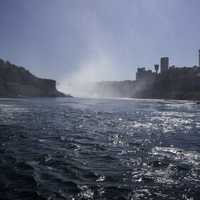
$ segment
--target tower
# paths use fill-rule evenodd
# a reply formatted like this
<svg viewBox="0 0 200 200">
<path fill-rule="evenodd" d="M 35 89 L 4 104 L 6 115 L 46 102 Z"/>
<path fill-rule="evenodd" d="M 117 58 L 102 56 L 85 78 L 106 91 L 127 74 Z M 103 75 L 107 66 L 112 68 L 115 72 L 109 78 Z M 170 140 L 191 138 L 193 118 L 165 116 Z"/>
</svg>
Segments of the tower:
<svg viewBox="0 0 200 200">
<path fill-rule="evenodd" d="M 167 57 L 161 57 L 160 64 L 160 70 L 161 74 L 167 71 L 168 71 L 169 65 L 169 58 Z"/>
<path fill-rule="evenodd" d="M 198 65 L 200 68 L 200 50 L 199 48 L 198 55 Z"/>
<path fill-rule="evenodd" d="M 154 68 L 156 72 L 156 74 L 158 74 L 159 66 L 159 64 L 155 64 L 154 67 Z"/>
</svg>

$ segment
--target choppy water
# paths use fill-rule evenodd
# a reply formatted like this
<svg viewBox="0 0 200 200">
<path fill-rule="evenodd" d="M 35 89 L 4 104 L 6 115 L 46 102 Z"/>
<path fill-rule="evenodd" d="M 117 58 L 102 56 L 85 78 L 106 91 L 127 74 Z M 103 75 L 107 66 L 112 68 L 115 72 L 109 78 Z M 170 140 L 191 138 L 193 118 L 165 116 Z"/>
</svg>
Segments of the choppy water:
<svg viewBox="0 0 200 200">
<path fill-rule="evenodd" d="M 190 102 L 176 101 L 129 100 L 71 99 L 47 99 L 0 99 L 0 199 L 11 200 L 28 200 L 32 199 L 41 200 L 86 199 L 90 200 L 95 199 L 103 200 L 117 199 L 121 200 L 160 199 L 174 199 L 193 200 L 200 199 L 200 105 L 196 105 Z"/>
</svg>

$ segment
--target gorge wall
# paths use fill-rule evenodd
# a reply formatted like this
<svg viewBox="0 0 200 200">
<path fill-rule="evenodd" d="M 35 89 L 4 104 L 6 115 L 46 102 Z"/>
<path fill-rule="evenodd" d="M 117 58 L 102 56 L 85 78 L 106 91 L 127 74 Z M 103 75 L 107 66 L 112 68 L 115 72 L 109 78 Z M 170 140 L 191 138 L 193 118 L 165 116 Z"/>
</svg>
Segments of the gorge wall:
<svg viewBox="0 0 200 200">
<path fill-rule="evenodd" d="M 56 81 L 48 79 L 44 79 L 36 77 L 23 67 L 20 67 L 10 63 L 10 62 L 0 59 L 0 97 L 58 97 L 65 96 L 63 93 L 59 92 L 56 88 Z"/>
</svg>

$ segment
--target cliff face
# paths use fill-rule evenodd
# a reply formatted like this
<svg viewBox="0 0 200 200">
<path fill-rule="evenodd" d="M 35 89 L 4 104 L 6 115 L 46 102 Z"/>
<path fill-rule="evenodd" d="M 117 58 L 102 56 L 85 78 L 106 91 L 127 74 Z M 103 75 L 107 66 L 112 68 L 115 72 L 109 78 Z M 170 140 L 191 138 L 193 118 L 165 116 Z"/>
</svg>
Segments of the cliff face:
<svg viewBox="0 0 200 200">
<path fill-rule="evenodd" d="M 167 99 L 192 100 L 200 100 L 200 67 L 194 68 L 190 68 L 184 67 L 186 68 L 179 68 L 171 69 L 166 72 L 162 74 L 158 74 L 154 79 L 146 79 L 146 78 L 135 81 L 108 82 L 104 82 L 98 83 L 95 89 L 99 96 L 110 97 L 122 97 L 145 98 L 149 98 L 156 99 L 154 98 Z"/>
<path fill-rule="evenodd" d="M 8 62 L 6 62 L 0 59 L 0 97 L 58 97 L 65 96 L 64 94 L 56 90 L 56 81 L 48 79 L 44 79 L 38 78 L 22 67 L 19 67 Z"/>
<path fill-rule="evenodd" d="M 153 98 L 154 97 L 160 97 L 174 99 L 182 99 L 195 100 L 199 100 L 200 98 L 200 68 L 196 68 L 194 69 L 185 67 L 185 68 L 176 69 L 170 70 L 161 76 L 158 77 L 154 82 L 151 89 Z"/>
</svg>

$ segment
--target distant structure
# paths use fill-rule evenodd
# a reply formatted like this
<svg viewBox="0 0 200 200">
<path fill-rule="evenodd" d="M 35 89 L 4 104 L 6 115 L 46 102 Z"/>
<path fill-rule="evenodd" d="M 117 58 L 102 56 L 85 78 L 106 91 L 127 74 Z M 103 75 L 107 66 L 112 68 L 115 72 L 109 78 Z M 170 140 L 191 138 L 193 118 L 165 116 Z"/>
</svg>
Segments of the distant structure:
<svg viewBox="0 0 200 200">
<path fill-rule="evenodd" d="M 144 67 L 140 68 L 137 68 L 136 76 L 136 80 L 145 80 L 149 81 L 154 79 L 154 75 L 156 74 L 151 71 L 153 70 L 146 70 L 146 68 Z"/>
<path fill-rule="evenodd" d="M 169 57 L 161 57 L 160 60 L 160 65 L 158 64 L 154 64 L 154 70 L 156 71 L 149 70 L 144 67 L 141 67 L 137 69 L 136 76 L 136 81 L 151 82 L 156 79 L 158 79 L 161 77 L 166 77 L 162 75 L 173 75 L 177 73 L 177 75 L 183 76 L 187 75 L 187 77 L 192 77 L 192 75 L 194 80 L 195 77 L 200 77 L 200 48 L 198 51 L 198 65 L 194 65 L 193 67 L 185 67 L 187 66 L 181 67 L 177 67 L 174 65 L 169 66 Z M 200 79 L 199 81 L 199 88 L 200 86 Z"/>
<path fill-rule="evenodd" d="M 200 68 L 200 48 L 199 50 L 198 53 L 199 51 L 198 60 L 198 65 Z"/>
<path fill-rule="evenodd" d="M 159 64 L 155 64 L 154 67 L 154 68 L 156 72 L 156 74 L 158 74 L 159 66 Z"/>
<path fill-rule="evenodd" d="M 168 71 L 169 67 L 169 58 L 167 57 L 161 57 L 160 62 L 160 72 L 161 74 Z"/>
</svg>

